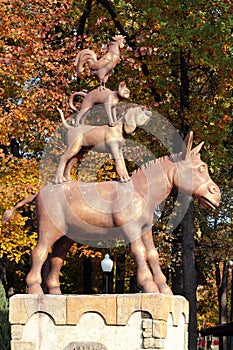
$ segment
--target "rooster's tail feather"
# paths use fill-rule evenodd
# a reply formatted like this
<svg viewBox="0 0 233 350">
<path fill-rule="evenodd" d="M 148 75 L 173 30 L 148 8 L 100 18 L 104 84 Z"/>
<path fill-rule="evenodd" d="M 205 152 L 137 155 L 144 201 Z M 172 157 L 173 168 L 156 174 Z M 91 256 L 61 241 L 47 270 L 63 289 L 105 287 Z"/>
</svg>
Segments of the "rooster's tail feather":
<svg viewBox="0 0 233 350">
<path fill-rule="evenodd" d="M 92 63 L 97 61 L 97 57 L 95 53 L 91 50 L 89 49 L 85 49 L 81 51 L 80 51 L 76 57 L 75 62 L 76 71 L 79 73 L 82 73 L 84 69 L 83 66 L 87 63 L 90 67 L 92 64 Z"/>
</svg>

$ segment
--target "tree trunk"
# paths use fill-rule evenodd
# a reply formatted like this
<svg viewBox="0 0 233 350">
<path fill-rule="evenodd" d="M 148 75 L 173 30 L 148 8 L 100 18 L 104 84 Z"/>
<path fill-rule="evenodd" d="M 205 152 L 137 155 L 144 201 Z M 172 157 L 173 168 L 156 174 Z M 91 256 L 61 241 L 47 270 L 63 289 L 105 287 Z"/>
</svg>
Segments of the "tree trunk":
<svg viewBox="0 0 233 350">
<path fill-rule="evenodd" d="M 182 255 L 182 239 L 180 225 L 174 230 L 174 233 L 175 239 L 173 239 L 172 246 L 172 290 L 175 295 L 183 295 L 183 276 Z"/>
<path fill-rule="evenodd" d="M 231 306 L 230 317 L 230 321 L 233 322 L 233 270 L 231 267 Z"/>
<path fill-rule="evenodd" d="M 89 258 L 85 257 L 84 262 L 83 280 L 84 288 L 84 294 L 92 294 L 92 282 L 91 277 L 92 273 L 91 258 Z"/>
<path fill-rule="evenodd" d="M 194 217 L 193 219 L 194 203 L 192 199 L 189 206 L 189 207 L 181 223 L 182 233 L 182 250 L 183 272 L 183 294 L 189 302 L 190 313 L 189 320 L 189 350 L 196 350 L 197 344 L 197 329 L 196 306 L 196 300 L 197 276 L 195 265 L 195 259 L 194 250 L 195 246 L 194 231 Z M 190 50 L 180 49 L 180 79 L 181 83 L 180 88 L 180 106 L 181 128 L 181 134 L 183 138 L 187 135 L 189 127 L 185 120 L 185 114 L 189 112 L 189 74 L 188 76 L 190 54 Z"/>
<path fill-rule="evenodd" d="M 116 282 L 115 293 L 119 294 L 123 294 L 124 292 L 125 271 L 125 253 L 124 253 L 117 257 L 116 264 Z"/>
<path fill-rule="evenodd" d="M 197 329 L 196 306 L 196 299 L 197 277 L 195 263 L 194 248 L 195 250 L 194 228 L 193 217 L 194 203 L 192 199 L 188 209 L 181 223 L 182 233 L 182 250 L 183 272 L 183 295 L 189 302 L 190 315 L 189 316 L 189 350 L 196 350 L 197 344 Z"/>
<path fill-rule="evenodd" d="M 21 158 L 20 150 L 18 141 L 14 138 L 12 140 L 11 138 L 10 147 L 11 153 L 14 157 Z"/>
<path fill-rule="evenodd" d="M 183 138 L 187 135 L 189 127 L 186 123 L 185 119 L 185 115 L 186 111 L 189 112 L 189 83 L 188 68 L 188 64 L 190 53 L 190 52 L 186 53 L 184 50 L 180 50 L 180 82 L 181 80 L 180 89 L 180 107 L 181 127 L 181 135 Z"/>
<path fill-rule="evenodd" d="M 218 289 L 218 293 L 219 311 L 219 323 L 222 324 L 226 324 L 227 322 L 227 292 L 228 288 L 229 268 L 228 264 L 226 261 L 223 263 L 222 274 L 221 273 L 219 263 L 216 264 L 216 281 Z M 228 350 L 227 343 L 227 338 L 228 337 L 224 336 L 221 338 L 222 350 Z"/>
<path fill-rule="evenodd" d="M 77 29 L 77 36 L 82 36 L 84 34 L 86 21 L 88 20 L 88 18 L 90 15 L 92 7 L 92 0 L 87 0 L 84 9 L 83 14 L 80 16 L 79 21 L 79 25 Z"/>
<path fill-rule="evenodd" d="M 218 263 L 216 265 L 216 283 L 218 288 L 218 292 L 219 312 L 219 323 L 224 325 L 227 321 L 227 294 L 228 286 L 229 268 L 228 263 L 224 262 L 223 264 L 222 273 L 221 275 L 220 267 Z"/>
</svg>

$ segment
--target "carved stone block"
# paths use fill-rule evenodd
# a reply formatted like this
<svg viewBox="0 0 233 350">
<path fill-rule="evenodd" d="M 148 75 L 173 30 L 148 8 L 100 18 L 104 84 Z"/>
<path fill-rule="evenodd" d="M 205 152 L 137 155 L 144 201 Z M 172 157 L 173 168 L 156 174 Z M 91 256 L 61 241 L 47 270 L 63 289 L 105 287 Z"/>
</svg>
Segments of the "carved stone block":
<svg viewBox="0 0 233 350">
<path fill-rule="evenodd" d="M 64 350 L 107 350 L 105 346 L 103 344 L 95 342 L 73 342 L 66 346 Z"/>
<path fill-rule="evenodd" d="M 86 312 L 95 310 L 94 311 L 102 315 L 105 320 L 106 324 L 116 324 L 116 295 L 95 295 L 97 296 L 89 295 L 71 295 L 67 297 L 67 324 L 77 324 L 81 315 Z"/>
</svg>

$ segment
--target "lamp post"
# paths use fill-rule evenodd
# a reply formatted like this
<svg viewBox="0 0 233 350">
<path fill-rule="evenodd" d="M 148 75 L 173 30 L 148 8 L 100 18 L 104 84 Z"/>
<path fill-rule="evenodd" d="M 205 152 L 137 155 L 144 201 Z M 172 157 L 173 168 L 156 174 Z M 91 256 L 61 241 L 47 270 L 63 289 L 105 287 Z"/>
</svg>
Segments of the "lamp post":
<svg viewBox="0 0 233 350">
<path fill-rule="evenodd" d="M 113 266 L 113 262 L 110 258 L 109 254 L 106 254 L 104 258 L 101 262 L 101 267 L 105 277 L 105 291 L 107 295 L 108 293 L 109 286 L 108 283 L 109 282 L 108 280 L 109 274 L 112 270 Z"/>
</svg>

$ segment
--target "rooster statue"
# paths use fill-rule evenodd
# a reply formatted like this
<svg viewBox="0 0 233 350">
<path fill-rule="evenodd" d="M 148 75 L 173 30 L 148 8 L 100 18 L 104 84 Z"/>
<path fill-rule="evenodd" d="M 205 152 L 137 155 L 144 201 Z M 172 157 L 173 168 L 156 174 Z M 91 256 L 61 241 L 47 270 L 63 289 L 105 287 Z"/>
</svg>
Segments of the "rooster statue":
<svg viewBox="0 0 233 350">
<path fill-rule="evenodd" d="M 124 48 L 124 44 L 125 40 L 123 35 L 117 35 L 112 38 L 113 40 L 110 45 L 107 54 L 98 60 L 96 55 L 93 51 L 89 49 L 85 49 L 79 52 L 76 57 L 75 64 L 76 70 L 80 75 L 84 70 L 84 65 L 88 64 L 91 74 L 96 75 L 100 81 L 101 87 L 105 87 L 105 85 L 112 71 L 119 61 L 120 57 L 120 48 Z"/>
</svg>

